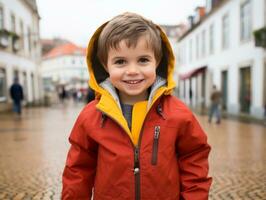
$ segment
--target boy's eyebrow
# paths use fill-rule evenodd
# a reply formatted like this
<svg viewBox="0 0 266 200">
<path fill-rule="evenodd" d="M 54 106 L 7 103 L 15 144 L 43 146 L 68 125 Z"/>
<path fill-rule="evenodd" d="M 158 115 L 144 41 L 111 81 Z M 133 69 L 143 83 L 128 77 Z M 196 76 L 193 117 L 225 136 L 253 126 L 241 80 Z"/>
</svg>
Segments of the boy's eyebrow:
<svg viewBox="0 0 266 200">
<path fill-rule="evenodd" d="M 146 54 L 142 55 L 140 55 L 139 58 L 144 57 L 150 57 L 151 58 L 153 56 Z"/>
<path fill-rule="evenodd" d="M 113 60 L 121 59 L 125 59 L 125 57 L 117 56 L 115 57 L 114 57 L 110 60 L 114 61 Z"/>
<path fill-rule="evenodd" d="M 120 56 L 116 56 L 111 59 L 113 61 L 120 59 L 127 59 L 124 57 Z M 146 57 L 151 58 L 152 56 L 148 54 L 146 54 L 138 56 L 138 58 Z"/>
</svg>

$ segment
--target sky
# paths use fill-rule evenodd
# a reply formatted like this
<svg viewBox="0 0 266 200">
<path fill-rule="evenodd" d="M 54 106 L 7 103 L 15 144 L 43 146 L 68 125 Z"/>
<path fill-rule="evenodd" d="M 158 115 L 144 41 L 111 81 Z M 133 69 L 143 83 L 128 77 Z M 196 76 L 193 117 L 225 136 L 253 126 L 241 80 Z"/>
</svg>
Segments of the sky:
<svg viewBox="0 0 266 200">
<path fill-rule="evenodd" d="M 58 37 L 70 40 L 78 45 L 85 47 L 93 33 L 101 24 L 117 15 L 127 11 L 137 13 L 149 19 L 158 24 L 175 25 L 181 22 L 184 22 L 189 15 L 194 14 L 195 7 L 205 5 L 205 0 L 37 0 L 37 4 L 40 16 L 41 17 L 40 24 L 41 37 L 50 39 L 54 37 Z"/>
</svg>

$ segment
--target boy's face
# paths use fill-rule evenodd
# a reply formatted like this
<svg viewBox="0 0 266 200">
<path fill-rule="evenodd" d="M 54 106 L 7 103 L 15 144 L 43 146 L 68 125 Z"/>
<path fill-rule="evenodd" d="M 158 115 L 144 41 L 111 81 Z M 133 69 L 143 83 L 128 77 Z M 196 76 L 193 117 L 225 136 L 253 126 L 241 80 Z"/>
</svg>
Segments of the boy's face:
<svg viewBox="0 0 266 200">
<path fill-rule="evenodd" d="M 156 69 L 157 63 L 154 55 L 154 51 L 148 47 L 146 37 L 142 35 L 138 40 L 136 47 L 132 47 L 128 48 L 124 39 L 118 44 L 119 48 L 115 49 L 111 48 L 108 53 L 107 64 L 106 69 L 109 74 L 111 83 L 119 90 L 119 95 L 122 103 L 127 104 L 133 104 L 139 101 L 146 100 L 148 95 L 148 89 L 154 82 L 156 78 Z"/>
</svg>

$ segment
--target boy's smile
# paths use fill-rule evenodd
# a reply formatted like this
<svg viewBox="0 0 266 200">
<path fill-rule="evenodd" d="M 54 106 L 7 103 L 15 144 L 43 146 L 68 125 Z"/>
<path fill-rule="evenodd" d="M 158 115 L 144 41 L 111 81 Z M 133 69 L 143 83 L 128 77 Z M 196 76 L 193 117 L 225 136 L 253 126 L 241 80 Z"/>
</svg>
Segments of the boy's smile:
<svg viewBox="0 0 266 200">
<path fill-rule="evenodd" d="M 128 47 L 125 40 L 122 40 L 119 44 L 117 49 L 111 48 L 108 53 L 107 65 L 106 68 L 109 74 L 111 83 L 119 90 L 119 95 L 122 103 L 127 104 L 133 104 L 138 101 L 142 101 L 147 99 L 148 95 L 148 89 L 154 82 L 156 78 L 156 69 L 157 63 L 154 55 L 154 51 L 148 46 L 148 41 L 147 37 L 143 36 L 139 38 L 135 47 L 134 46 Z"/>
</svg>

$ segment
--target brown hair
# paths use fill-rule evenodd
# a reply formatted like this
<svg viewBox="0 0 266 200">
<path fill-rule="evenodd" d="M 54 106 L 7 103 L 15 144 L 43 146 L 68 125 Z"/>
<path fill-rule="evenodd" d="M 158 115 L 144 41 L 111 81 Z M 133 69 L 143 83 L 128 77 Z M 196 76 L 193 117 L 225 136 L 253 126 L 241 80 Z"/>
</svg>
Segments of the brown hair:
<svg viewBox="0 0 266 200">
<path fill-rule="evenodd" d="M 103 29 L 99 37 L 98 42 L 97 55 L 99 59 L 105 67 L 107 63 L 108 53 L 111 47 L 117 49 L 120 41 L 125 40 L 126 44 L 130 49 L 131 46 L 136 47 L 138 40 L 141 36 L 147 36 L 147 43 L 150 48 L 154 51 L 155 58 L 158 64 L 162 57 L 162 43 L 161 39 L 160 32 L 156 27 L 156 26 L 153 22 L 148 20 L 137 14 L 133 13 L 126 12 L 111 19 Z"/>
</svg>

